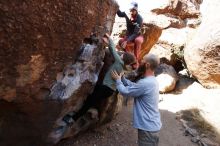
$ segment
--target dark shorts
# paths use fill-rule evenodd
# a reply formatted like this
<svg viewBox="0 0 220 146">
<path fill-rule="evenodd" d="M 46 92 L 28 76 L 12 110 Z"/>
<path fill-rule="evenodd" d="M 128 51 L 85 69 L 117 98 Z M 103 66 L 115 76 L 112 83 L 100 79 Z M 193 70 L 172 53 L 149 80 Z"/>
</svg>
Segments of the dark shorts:
<svg viewBox="0 0 220 146">
<path fill-rule="evenodd" d="M 138 146 L 158 146 L 159 142 L 159 131 L 155 132 L 151 132 L 138 129 Z"/>
</svg>

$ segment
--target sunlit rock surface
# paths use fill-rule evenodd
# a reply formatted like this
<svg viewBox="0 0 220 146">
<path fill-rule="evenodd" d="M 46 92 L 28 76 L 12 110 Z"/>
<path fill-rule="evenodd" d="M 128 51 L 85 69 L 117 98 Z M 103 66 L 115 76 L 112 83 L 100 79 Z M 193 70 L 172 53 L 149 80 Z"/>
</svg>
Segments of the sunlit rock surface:
<svg viewBox="0 0 220 146">
<path fill-rule="evenodd" d="M 202 22 L 192 40 L 188 42 L 187 43 L 184 53 L 184 57 L 186 61 L 187 66 L 190 72 L 204 87 L 211 88 L 220 88 L 220 26 L 219 28 L 220 20 L 220 16 L 216 15 L 220 10 L 220 4 L 218 0 L 215 0 L 211 1 L 204 1 L 201 7 L 202 16 Z"/>
<path fill-rule="evenodd" d="M 56 124 L 64 115 L 70 111 L 76 111 L 82 106 L 83 102 L 92 91 L 97 81 L 102 68 L 105 51 L 101 42 L 101 38 L 105 32 L 111 32 L 114 21 L 115 14 L 118 7 L 115 1 L 109 0 L 100 1 L 98 0 L 91 1 L 87 0 L 82 1 L 78 0 L 63 1 L 59 0 L 55 1 L 43 1 L 32 0 L 28 1 L 0 1 L 0 10 L 1 19 L 0 28 L 1 45 L 0 56 L 0 64 L 1 68 L 0 77 L 0 145 L 15 145 L 19 146 L 42 145 L 50 145 L 59 141 L 63 137 L 59 137 L 48 142 L 48 134 L 56 128 Z M 89 37 L 92 32 L 97 34 L 97 43 L 82 43 L 85 38 Z"/>
</svg>

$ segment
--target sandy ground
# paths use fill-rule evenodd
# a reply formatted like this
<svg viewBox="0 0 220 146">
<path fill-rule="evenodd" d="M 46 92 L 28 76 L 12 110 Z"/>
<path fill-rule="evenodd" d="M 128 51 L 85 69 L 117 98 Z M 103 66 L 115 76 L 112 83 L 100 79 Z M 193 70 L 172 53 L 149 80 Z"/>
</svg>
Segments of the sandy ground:
<svg viewBox="0 0 220 146">
<path fill-rule="evenodd" d="M 183 90 L 181 94 L 168 94 L 160 95 L 160 98 L 164 100 L 160 103 L 160 109 L 165 110 L 167 110 L 173 113 L 175 113 L 181 110 L 193 108 L 197 108 L 200 110 L 201 114 L 215 129 L 217 131 L 220 133 L 220 109 L 219 105 L 220 101 L 220 89 L 206 89 L 202 87 L 199 83 L 195 82 L 188 87 L 188 88 Z"/>
<path fill-rule="evenodd" d="M 181 123 L 175 119 L 176 112 L 184 109 L 197 108 L 201 110 L 203 116 L 214 126 L 217 131 L 220 123 L 219 113 L 220 109 L 218 105 L 220 102 L 220 89 L 209 89 L 209 90 L 202 88 L 201 85 L 195 82 L 186 89 L 180 94 L 161 94 L 159 98 L 163 100 L 159 104 L 163 126 L 160 133 L 160 142 L 159 146 L 197 146 L 197 144 L 191 142 L 190 137 L 184 136 L 184 130 Z M 67 139 L 60 142 L 57 146 L 137 146 L 137 131 L 132 126 L 132 111 L 133 105 L 131 100 L 126 108 L 125 105 L 122 110 L 119 114 L 113 121 L 94 130 L 90 130 L 84 133 L 81 133 L 78 137 L 74 138 Z"/>
<path fill-rule="evenodd" d="M 56 146 L 137 146 L 137 131 L 132 126 L 132 104 L 130 104 L 126 107 L 123 107 L 122 111 L 119 114 L 112 122 L 99 128 L 95 130 L 91 130 L 82 134 L 75 138 L 71 138 L 67 140 L 62 141 Z M 184 136 L 183 133 L 183 129 L 181 125 L 175 118 L 175 114 L 166 110 L 161 110 L 161 116 L 163 124 L 163 127 L 160 134 L 160 146 L 197 146 L 191 142 L 189 137 Z"/>
</svg>

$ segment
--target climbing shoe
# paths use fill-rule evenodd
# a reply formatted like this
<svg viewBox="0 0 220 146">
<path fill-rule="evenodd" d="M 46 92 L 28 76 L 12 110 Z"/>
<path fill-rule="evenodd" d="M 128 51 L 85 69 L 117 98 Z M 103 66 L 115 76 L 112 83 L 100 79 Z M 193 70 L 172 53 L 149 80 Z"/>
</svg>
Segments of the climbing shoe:
<svg viewBox="0 0 220 146">
<path fill-rule="evenodd" d="M 68 114 L 64 116 L 62 120 L 68 125 L 72 124 L 74 121 L 73 117 L 75 114 L 75 112 L 70 112 L 72 113 L 68 113 Z"/>
<path fill-rule="evenodd" d="M 54 128 L 52 132 L 50 133 L 48 138 L 50 138 L 48 140 L 53 143 L 55 144 L 61 139 L 62 139 L 65 134 L 65 133 L 67 130 L 68 126 L 60 126 L 55 128 Z"/>
</svg>

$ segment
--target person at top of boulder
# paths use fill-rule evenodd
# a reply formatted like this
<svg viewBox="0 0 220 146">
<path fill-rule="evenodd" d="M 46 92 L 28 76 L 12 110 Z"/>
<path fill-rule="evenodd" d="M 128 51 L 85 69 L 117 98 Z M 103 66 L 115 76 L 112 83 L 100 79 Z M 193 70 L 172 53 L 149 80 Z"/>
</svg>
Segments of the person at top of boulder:
<svg viewBox="0 0 220 146">
<path fill-rule="evenodd" d="M 130 12 L 130 19 L 125 12 L 121 12 L 119 9 L 117 12 L 117 16 L 122 17 L 124 17 L 126 20 L 126 25 L 127 29 L 125 37 L 119 40 L 119 44 L 124 50 L 129 42 L 133 42 L 134 44 L 134 54 L 136 58 L 137 63 L 135 68 L 137 68 L 141 60 L 140 55 L 141 46 L 143 42 L 143 36 L 141 34 L 141 28 L 143 23 L 143 19 L 141 15 L 138 12 L 138 3 L 135 2 L 131 3 Z"/>
</svg>

